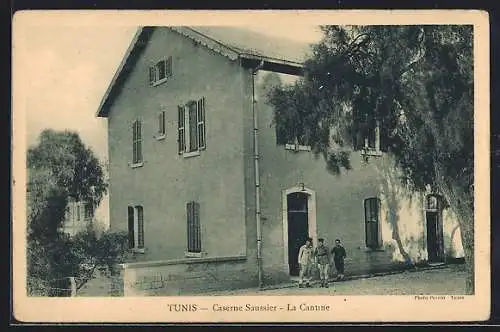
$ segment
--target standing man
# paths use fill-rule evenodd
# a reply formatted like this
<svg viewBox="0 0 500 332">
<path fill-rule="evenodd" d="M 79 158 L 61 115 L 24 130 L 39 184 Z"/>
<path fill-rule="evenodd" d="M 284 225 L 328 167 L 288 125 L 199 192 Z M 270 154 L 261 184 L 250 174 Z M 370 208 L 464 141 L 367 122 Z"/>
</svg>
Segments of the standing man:
<svg viewBox="0 0 500 332">
<path fill-rule="evenodd" d="M 299 252 L 298 257 L 298 261 L 300 269 L 299 276 L 299 288 L 303 288 L 304 277 L 306 277 L 306 287 L 310 287 L 310 277 L 313 259 L 313 253 L 312 238 L 308 237 L 304 245 L 301 246 Z"/>
<path fill-rule="evenodd" d="M 333 247 L 331 252 L 334 256 L 334 264 L 337 271 L 337 280 L 341 280 L 344 279 L 344 260 L 346 257 L 346 253 L 345 249 L 341 243 L 340 239 L 336 239 L 335 242 L 335 246 Z"/>
<path fill-rule="evenodd" d="M 318 245 L 314 252 L 315 260 L 319 270 L 321 285 L 320 287 L 324 287 L 328 288 L 328 268 L 330 263 L 329 254 L 329 249 L 325 244 L 323 238 L 318 238 Z"/>
</svg>

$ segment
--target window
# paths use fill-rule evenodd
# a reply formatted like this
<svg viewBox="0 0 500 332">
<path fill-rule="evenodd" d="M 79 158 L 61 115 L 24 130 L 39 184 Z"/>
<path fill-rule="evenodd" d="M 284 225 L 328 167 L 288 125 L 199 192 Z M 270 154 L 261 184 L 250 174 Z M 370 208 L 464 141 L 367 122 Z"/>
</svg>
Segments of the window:
<svg viewBox="0 0 500 332">
<path fill-rule="evenodd" d="M 132 165 L 136 165 L 141 163 L 143 158 L 142 153 L 142 130 L 141 121 L 139 120 L 135 120 L 132 125 L 133 137 L 132 139 L 133 143 L 133 152 Z"/>
<path fill-rule="evenodd" d="M 439 208 L 439 203 L 438 196 L 434 195 L 427 195 L 426 197 L 425 208 L 426 210 L 431 211 L 437 211 Z"/>
<path fill-rule="evenodd" d="M 363 151 L 363 154 L 370 155 L 381 155 L 382 151 L 387 151 L 387 129 L 378 121 L 372 119 L 370 120 L 365 114 L 364 118 L 358 119 L 355 120 L 354 132 L 353 136 L 354 150 L 359 151 Z"/>
<path fill-rule="evenodd" d="M 187 249 L 188 253 L 201 253 L 201 236 L 200 221 L 200 217 L 199 213 L 200 207 L 199 203 L 193 201 L 187 203 Z"/>
<path fill-rule="evenodd" d="M 149 68 L 149 81 L 151 86 L 155 86 L 165 82 L 168 78 L 172 76 L 172 57 L 168 57 L 159 61 L 155 64 Z"/>
<path fill-rule="evenodd" d="M 79 221 L 81 220 L 81 217 L 80 206 L 81 205 L 77 204 L 76 209 L 77 213 L 76 214 L 76 220 Z"/>
<path fill-rule="evenodd" d="M 178 106 L 178 154 L 188 156 L 192 154 L 195 155 L 198 151 L 206 148 L 205 105 L 205 98 L 202 98 L 197 101 L 191 101 L 184 105 Z"/>
<path fill-rule="evenodd" d="M 144 227 L 143 206 L 134 206 L 136 207 L 128 206 L 128 224 L 129 244 L 129 248 L 134 249 L 138 249 L 138 251 L 143 251 L 144 247 Z"/>
<path fill-rule="evenodd" d="M 285 129 L 285 126 L 276 126 L 276 137 L 278 145 L 284 145 L 286 150 L 292 150 L 296 152 L 303 151 L 311 151 L 311 147 L 307 144 L 306 144 L 304 135 L 300 133 L 295 137 Z"/>
<path fill-rule="evenodd" d="M 365 218 L 366 242 L 366 247 L 373 249 L 377 249 L 381 247 L 382 242 L 381 238 L 380 223 L 380 199 L 375 197 L 369 198 L 364 200 Z"/>
<path fill-rule="evenodd" d="M 157 138 L 164 138 L 166 135 L 166 129 L 165 125 L 166 113 L 165 111 L 161 111 L 158 115 L 158 134 Z"/>
<path fill-rule="evenodd" d="M 92 219 L 93 215 L 93 211 L 92 204 L 88 203 L 87 202 L 84 206 L 84 218 L 87 220 Z"/>
<path fill-rule="evenodd" d="M 354 138 L 355 150 L 362 150 L 366 152 L 380 151 L 380 132 L 378 124 L 367 124 L 365 123 L 358 127 L 359 130 Z"/>
</svg>

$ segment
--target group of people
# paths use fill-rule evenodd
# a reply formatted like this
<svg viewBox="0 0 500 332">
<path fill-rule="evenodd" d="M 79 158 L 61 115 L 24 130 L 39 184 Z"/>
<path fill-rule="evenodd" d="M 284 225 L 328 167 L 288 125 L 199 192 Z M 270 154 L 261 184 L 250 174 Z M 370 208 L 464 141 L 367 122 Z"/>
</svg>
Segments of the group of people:
<svg viewBox="0 0 500 332">
<path fill-rule="evenodd" d="M 316 265 L 319 271 L 320 281 L 320 287 L 328 287 L 328 273 L 332 258 L 337 272 L 337 279 L 340 280 L 344 279 L 344 260 L 346 257 L 346 251 L 341 242 L 340 239 L 336 239 L 334 247 L 330 250 L 322 237 L 318 239 L 318 246 L 314 249 L 312 238 L 307 238 L 306 243 L 299 248 L 298 261 L 300 269 L 299 276 L 299 287 L 303 289 L 305 279 L 305 287 L 310 287 L 310 283 L 313 265 Z"/>
</svg>

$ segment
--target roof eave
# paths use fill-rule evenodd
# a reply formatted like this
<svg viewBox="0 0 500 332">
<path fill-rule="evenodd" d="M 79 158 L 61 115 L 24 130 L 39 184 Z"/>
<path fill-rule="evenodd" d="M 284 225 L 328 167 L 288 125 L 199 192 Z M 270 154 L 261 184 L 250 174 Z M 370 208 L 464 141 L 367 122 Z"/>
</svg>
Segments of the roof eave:
<svg viewBox="0 0 500 332">
<path fill-rule="evenodd" d="M 282 59 L 278 59 L 264 56 L 244 53 L 239 56 L 245 60 L 264 62 L 262 69 L 286 74 L 295 75 L 303 75 L 303 67 L 304 67 L 303 63 L 286 60 Z"/>
<path fill-rule="evenodd" d="M 263 61 L 268 65 L 263 69 L 294 75 L 302 75 L 303 67 L 303 63 L 258 55 L 242 52 L 229 47 L 188 27 L 170 27 L 171 29 L 180 33 L 229 58 L 235 61 L 237 58 L 254 61 Z M 134 36 L 121 61 L 99 105 L 96 115 L 98 117 L 104 118 L 108 117 L 109 111 L 109 99 L 131 54 L 135 49 L 138 42 L 146 27 L 139 27 Z"/>
</svg>

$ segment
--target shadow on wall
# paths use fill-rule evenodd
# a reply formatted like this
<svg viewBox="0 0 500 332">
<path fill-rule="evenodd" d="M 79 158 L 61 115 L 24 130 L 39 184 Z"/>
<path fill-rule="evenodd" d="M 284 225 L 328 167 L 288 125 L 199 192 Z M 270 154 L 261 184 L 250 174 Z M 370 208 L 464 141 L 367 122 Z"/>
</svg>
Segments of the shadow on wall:
<svg viewBox="0 0 500 332">
<path fill-rule="evenodd" d="M 382 234 L 385 249 L 392 254 L 392 260 L 396 262 L 403 262 L 408 265 L 413 265 L 427 258 L 425 247 L 424 231 L 423 224 L 423 214 L 413 213 L 419 210 L 414 208 L 415 199 L 419 200 L 421 194 L 408 191 L 401 185 L 398 172 L 392 165 L 392 160 L 387 156 L 377 167 L 381 186 L 382 216 Z M 390 233 L 390 237 L 386 235 Z"/>
</svg>

